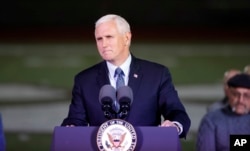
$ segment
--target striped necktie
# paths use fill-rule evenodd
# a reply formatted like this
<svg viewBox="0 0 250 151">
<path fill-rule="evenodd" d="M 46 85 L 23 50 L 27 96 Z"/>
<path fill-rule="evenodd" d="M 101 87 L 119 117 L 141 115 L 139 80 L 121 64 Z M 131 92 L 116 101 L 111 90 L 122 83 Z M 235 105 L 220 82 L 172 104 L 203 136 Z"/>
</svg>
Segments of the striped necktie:
<svg viewBox="0 0 250 151">
<path fill-rule="evenodd" d="M 115 71 L 115 77 L 117 77 L 116 84 L 116 89 L 119 89 L 120 87 L 125 85 L 124 79 L 123 75 L 124 77 L 124 73 L 121 68 L 118 67 Z"/>
<path fill-rule="evenodd" d="M 124 73 L 121 68 L 118 67 L 115 71 L 115 73 L 114 77 L 117 77 L 116 82 L 116 88 L 117 90 L 121 87 L 125 85 L 124 78 L 123 79 Z M 117 99 L 115 102 L 115 112 L 118 113 L 120 109 L 120 106 Z"/>
</svg>

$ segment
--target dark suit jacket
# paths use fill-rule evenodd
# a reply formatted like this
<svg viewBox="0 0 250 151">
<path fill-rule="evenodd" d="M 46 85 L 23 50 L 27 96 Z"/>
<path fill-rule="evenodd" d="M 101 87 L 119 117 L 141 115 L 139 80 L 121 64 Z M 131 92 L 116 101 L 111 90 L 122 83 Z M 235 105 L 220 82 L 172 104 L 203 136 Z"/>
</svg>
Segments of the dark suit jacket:
<svg viewBox="0 0 250 151">
<path fill-rule="evenodd" d="M 129 114 L 125 120 L 132 124 L 134 126 L 158 126 L 161 122 L 161 114 L 166 119 L 180 122 L 183 126 L 183 132 L 179 137 L 185 137 L 190 127 L 190 119 L 187 114 L 183 105 L 180 101 L 177 92 L 174 87 L 170 73 L 168 69 L 162 65 L 144 60 L 139 59 L 132 56 L 132 62 L 131 60 L 128 86 L 133 90 L 133 102 Z M 105 60 L 81 72 L 75 76 L 75 81 L 72 93 L 72 99 L 69 110 L 68 117 L 64 119 L 62 126 L 73 124 L 77 126 L 99 126 L 107 120 L 104 116 L 99 100 L 99 92 L 102 86 L 110 83 L 108 75 L 108 70 Z"/>
</svg>

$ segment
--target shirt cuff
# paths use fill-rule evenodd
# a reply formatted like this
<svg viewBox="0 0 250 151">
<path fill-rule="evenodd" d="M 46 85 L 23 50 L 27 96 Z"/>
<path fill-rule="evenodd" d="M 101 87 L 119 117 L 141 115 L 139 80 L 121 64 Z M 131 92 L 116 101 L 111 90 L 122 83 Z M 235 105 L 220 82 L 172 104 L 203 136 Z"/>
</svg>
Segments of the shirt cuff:
<svg viewBox="0 0 250 151">
<path fill-rule="evenodd" d="M 183 132 L 183 128 L 182 124 L 176 121 L 172 121 L 178 128 L 178 135 L 179 135 Z"/>
</svg>

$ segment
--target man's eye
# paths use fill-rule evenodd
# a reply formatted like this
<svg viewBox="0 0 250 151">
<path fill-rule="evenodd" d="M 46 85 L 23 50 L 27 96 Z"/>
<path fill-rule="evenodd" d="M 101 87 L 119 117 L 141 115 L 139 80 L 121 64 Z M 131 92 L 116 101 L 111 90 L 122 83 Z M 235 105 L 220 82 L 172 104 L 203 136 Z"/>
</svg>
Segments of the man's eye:
<svg viewBox="0 0 250 151">
<path fill-rule="evenodd" d="M 113 37 L 109 35 L 108 37 L 107 35 L 107 38 L 111 38 Z"/>
<path fill-rule="evenodd" d="M 98 38 L 95 40 L 99 41 L 103 38 Z"/>
</svg>

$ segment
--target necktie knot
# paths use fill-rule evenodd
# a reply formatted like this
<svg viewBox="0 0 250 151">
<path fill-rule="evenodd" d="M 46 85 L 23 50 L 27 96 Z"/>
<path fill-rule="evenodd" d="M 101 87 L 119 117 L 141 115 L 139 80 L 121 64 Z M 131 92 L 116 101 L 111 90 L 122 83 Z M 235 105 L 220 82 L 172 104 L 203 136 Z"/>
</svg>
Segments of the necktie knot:
<svg viewBox="0 0 250 151">
<path fill-rule="evenodd" d="M 116 77 L 117 76 L 120 77 L 118 76 L 123 76 L 124 74 L 123 70 L 119 67 L 117 69 L 116 67 L 115 74 L 114 76 Z"/>
</svg>

